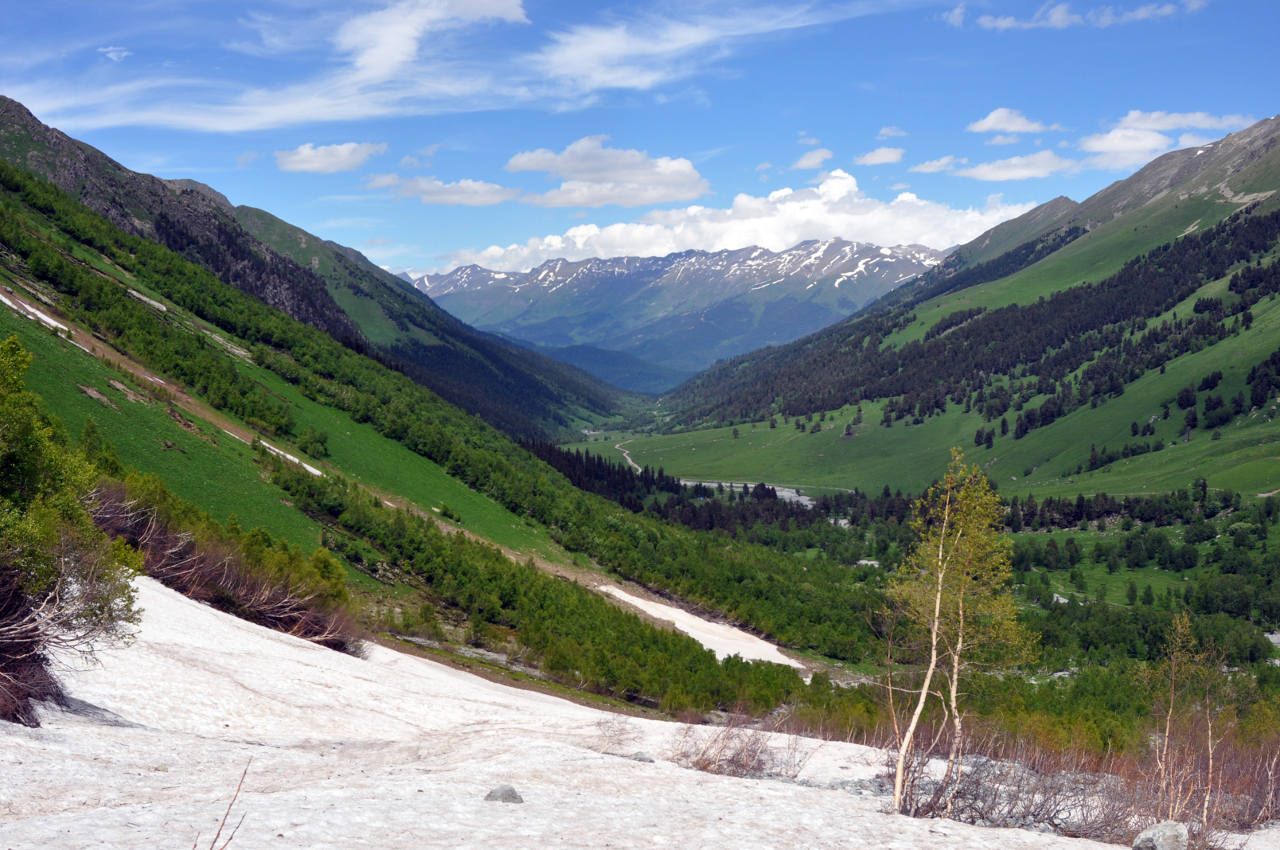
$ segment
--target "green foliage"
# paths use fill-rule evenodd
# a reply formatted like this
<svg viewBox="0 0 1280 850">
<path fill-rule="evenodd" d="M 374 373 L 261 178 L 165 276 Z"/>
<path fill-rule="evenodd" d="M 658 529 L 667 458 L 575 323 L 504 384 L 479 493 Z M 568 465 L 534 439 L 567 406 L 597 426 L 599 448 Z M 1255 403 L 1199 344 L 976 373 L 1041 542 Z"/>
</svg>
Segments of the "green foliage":
<svg viewBox="0 0 1280 850">
<path fill-rule="evenodd" d="M 317 478 L 274 459 L 270 463 L 273 477 L 300 507 L 334 528 L 333 544 L 357 559 L 369 556 L 345 542 L 353 535 L 374 546 L 379 561 L 420 581 L 443 609 L 465 620 L 468 643 L 502 649 L 506 634 L 514 636 L 524 661 L 536 664 L 561 681 L 597 693 L 659 706 L 668 711 L 726 709 L 745 705 L 754 711 L 764 711 L 789 698 L 801 688 L 794 670 L 770 664 L 747 664 L 734 657 L 718 664 L 713 654 L 682 634 L 657 629 L 576 584 L 563 582 L 529 565 L 515 564 L 495 549 L 459 533 L 445 533 L 430 519 L 386 506 L 339 477 Z"/>
<path fill-rule="evenodd" d="M 66 445 L 65 435 L 40 413 L 36 397 L 25 389 L 22 378 L 31 358 L 12 337 L 0 344 L 0 718 L 35 724 L 28 700 L 60 697 L 60 691 L 45 669 L 50 648 L 92 653 L 95 641 L 122 638 L 136 617 L 130 580 L 140 562 L 135 551 L 111 541 L 96 531 L 83 503 L 96 477 L 94 468 L 83 456 Z"/>
</svg>

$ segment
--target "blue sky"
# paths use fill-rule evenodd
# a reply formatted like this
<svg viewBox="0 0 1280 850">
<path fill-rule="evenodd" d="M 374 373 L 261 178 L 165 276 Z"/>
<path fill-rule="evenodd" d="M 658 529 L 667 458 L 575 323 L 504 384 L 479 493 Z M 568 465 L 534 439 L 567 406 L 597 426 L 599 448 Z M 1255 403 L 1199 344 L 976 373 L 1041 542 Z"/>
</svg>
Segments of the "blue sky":
<svg viewBox="0 0 1280 850">
<path fill-rule="evenodd" d="M 1280 4 L 1271 0 L 1173 0 L 1114 2 L 863 0 L 806 3 L 702 0 L 644 3 L 465 0 L 135 2 L 51 0 L 9 7 L 0 41 L 0 91 L 23 102 L 42 120 L 90 143 L 137 171 L 206 182 L 237 203 L 260 207 L 326 238 L 356 247 L 387 268 L 437 272 L 465 262 L 518 270 L 553 257 L 649 255 L 760 244 L 778 251 L 804 239 L 838 237 L 889 245 L 916 242 L 944 249 L 1062 193 L 1080 200 L 1167 150 L 1204 143 L 1278 112 Z"/>
</svg>

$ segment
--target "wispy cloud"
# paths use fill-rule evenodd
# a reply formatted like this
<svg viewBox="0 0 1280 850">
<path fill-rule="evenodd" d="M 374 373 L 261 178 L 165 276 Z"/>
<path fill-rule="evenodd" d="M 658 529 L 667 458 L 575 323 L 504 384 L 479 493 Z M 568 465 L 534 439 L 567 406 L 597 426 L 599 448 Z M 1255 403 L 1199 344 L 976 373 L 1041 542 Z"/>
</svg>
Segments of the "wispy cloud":
<svg viewBox="0 0 1280 850">
<path fill-rule="evenodd" d="M 881 128 L 876 137 L 879 140 L 886 140 L 890 138 L 900 137 L 904 137 L 908 135 L 906 131 L 897 126 L 892 125 L 888 125 Z"/>
<path fill-rule="evenodd" d="M 384 143 L 363 143 L 350 142 L 341 144 L 316 146 L 311 143 L 306 143 L 292 150 L 285 150 L 273 152 L 278 168 L 283 171 L 318 173 L 326 174 L 352 170 L 359 167 L 371 157 L 385 152 L 388 146 Z"/>
<path fill-rule="evenodd" d="M 381 7 L 352 14 L 333 8 L 301 14 L 299 4 L 285 4 L 268 13 L 249 13 L 238 19 L 236 36 L 219 39 L 223 50 L 264 57 L 307 53 L 308 69 L 287 84 L 237 79 L 232 72 L 211 72 L 207 78 L 167 79 L 139 63 L 129 87 L 103 86 L 99 80 L 39 76 L 17 81 L 6 90 L 61 127 L 77 131 L 123 126 L 155 126 L 197 131 L 240 132 L 324 122 L 452 113 L 520 106 L 576 108 L 591 104 L 611 91 L 643 91 L 665 96 L 660 88 L 706 71 L 755 39 L 922 4 L 928 0 L 854 0 L 829 6 L 791 1 L 759 4 L 706 0 L 676 12 L 640 11 L 574 24 L 533 36 L 533 48 L 514 48 L 512 39 L 493 39 L 492 26 L 522 27 L 530 23 L 521 0 L 385 0 Z"/>
<path fill-rule="evenodd" d="M 126 48 L 117 46 L 98 47 L 98 52 L 102 54 L 113 62 L 119 62 L 132 55 L 132 51 Z"/>
<path fill-rule="evenodd" d="M 579 24 L 550 34 L 550 42 L 529 56 L 530 65 L 541 75 L 565 86 L 565 95 L 592 93 L 608 89 L 647 90 L 691 75 L 710 64 L 727 57 L 740 43 L 762 36 L 880 13 L 904 5 L 893 0 L 861 0 L 829 7 L 807 4 L 781 5 L 751 5 L 710 2 L 696 5 L 698 11 L 684 16 L 640 15 L 627 20 Z"/>
<path fill-rule="evenodd" d="M 1205 0 L 1182 0 L 1182 2 L 1153 2 L 1130 8 L 1116 7 L 1110 5 L 1090 8 L 1080 13 L 1073 11 L 1070 3 L 1045 3 L 1031 18 L 1019 18 L 1011 16 L 981 15 L 977 20 L 978 25 L 984 29 L 1000 31 L 1040 29 L 1064 29 L 1080 26 L 1102 28 L 1169 17 L 1177 14 L 1197 11 L 1206 5 Z"/>
</svg>

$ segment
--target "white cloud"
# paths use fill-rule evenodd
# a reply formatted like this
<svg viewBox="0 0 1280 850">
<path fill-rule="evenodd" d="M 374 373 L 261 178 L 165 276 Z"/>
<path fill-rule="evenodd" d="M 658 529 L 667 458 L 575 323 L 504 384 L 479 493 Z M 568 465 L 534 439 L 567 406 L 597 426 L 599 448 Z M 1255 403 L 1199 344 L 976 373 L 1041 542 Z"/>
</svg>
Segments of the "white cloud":
<svg viewBox="0 0 1280 850">
<path fill-rule="evenodd" d="M 867 166 L 898 163 L 903 158 L 904 148 L 886 147 L 879 147 L 854 159 L 855 164 Z"/>
<path fill-rule="evenodd" d="M 378 189 L 395 187 L 401 196 L 416 197 L 425 204 L 476 206 L 490 206 L 517 198 L 521 194 L 518 190 L 483 181 L 467 179 L 446 183 L 433 176 L 412 178 L 403 180 L 394 174 L 371 175 L 365 182 L 366 189 Z"/>
<path fill-rule="evenodd" d="M 113 62 L 119 62 L 131 55 L 132 51 L 120 46 L 99 47 L 97 51 Z"/>
<path fill-rule="evenodd" d="M 971 167 L 954 171 L 958 175 L 988 181 L 1004 181 L 1046 177 L 1055 173 L 1076 170 L 1080 166 L 1076 161 L 1064 158 L 1052 151 L 1041 151 L 1034 154 L 1009 158 L 975 165 Z"/>
<path fill-rule="evenodd" d="M 1171 113 L 1161 111 L 1145 112 L 1138 110 L 1131 110 L 1118 123 L 1118 127 L 1144 130 L 1167 131 L 1178 129 L 1218 129 L 1227 130 L 1240 129 L 1255 123 L 1256 119 L 1250 116 L 1235 114 L 1216 116 L 1205 112 Z"/>
<path fill-rule="evenodd" d="M 792 169 L 818 169 L 822 167 L 825 161 L 834 155 L 831 150 L 823 148 L 819 148 L 807 152 L 797 159 L 791 166 Z"/>
<path fill-rule="evenodd" d="M 755 166 L 755 171 L 760 172 L 769 170 L 773 167 L 771 162 L 766 161 L 760 163 Z"/>
<path fill-rule="evenodd" d="M 1177 147 L 1191 147 L 1205 144 L 1213 140 L 1197 133 L 1182 133 L 1176 142 L 1168 133 L 1178 130 L 1216 130 L 1239 129 L 1255 122 L 1252 117 L 1238 114 L 1214 115 L 1203 112 L 1171 113 L 1131 110 L 1108 132 L 1086 136 L 1079 141 L 1078 148 L 1092 154 L 1085 162 L 1087 167 L 1102 169 L 1123 169 L 1145 164 L 1158 155 Z"/>
<path fill-rule="evenodd" d="M 935 173 L 953 170 L 956 166 L 960 165 L 967 164 L 967 159 L 963 158 L 959 158 L 953 155 L 947 155 L 940 158 L 923 162 L 909 168 L 908 170 L 912 172 L 923 173 Z"/>
<path fill-rule="evenodd" d="M 979 26 L 985 29 L 999 31 L 1041 29 L 1064 29 L 1077 26 L 1088 26 L 1103 28 L 1137 22 L 1160 19 L 1184 12 L 1194 12 L 1206 6 L 1206 0 L 1182 0 L 1182 3 L 1168 2 L 1152 2 L 1128 9 L 1114 7 L 1109 5 L 1091 8 L 1082 13 L 1073 12 L 1069 2 L 1047 3 L 1039 8 L 1031 18 L 1021 19 L 1011 16 L 982 15 L 977 20 Z"/>
<path fill-rule="evenodd" d="M 909 184 L 905 183 L 896 183 L 889 187 L 893 191 L 901 191 L 909 188 Z"/>
<path fill-rule="evenodd" d="M 965 4 L 963 2 L 941 16 L 944 22 L 953 27 L 962 27 L 965 15 Z"/>
<path fill-rule="evenodd" d="M 551 34 L 551 43 L 529 57 L 530 64 L 542 77 L 556 80 L 573 92 L 587 93 L 606 89 L 649 90 L 661 84 L 692 75 L 706 65 L 730 54 L 734 45 L 750 38 L 878 13 L 884 9 L 878 3 L 858 3 L 824 9 L 809 5 L 733 6 L 727 13 L 695 13 L 682 18 L 666 18 L 650 13 L 633 19 L 602 24 L 581 24 Z"/>
<path fill-rule="evenodd" d="M 528 25 L 522 0 L 371 0 L 355 13 L 331 4 L 305 4 L 290 0 L 268 15 L 248 11 L 237 22 L 245 38 L 220 44 L 227 50 L 269 57 L 306 52 L 310 70 L 286 83 L 247 81 L 211 62 L 205 75 L 156 74 L 153 65 L 126 82 L 74 85 L 30 73 L 6 91 L 64 130 L 79 131 L 125 126 L 239 133 L 306 124 L 469 112 L 518 107 L 574 109 L 591 105 L 609 90 L 652 91 L 657 99 L 669 97 L 657 87 L 687 79 L 732 56 L 744 43 L 774 35 L 887 12 L 913 0 L 853 0 L 847 3 L 815 4 L 794 0 L 756 5 L 713 0 L 679 7 L 662 3 L 667 14 L 637 3 L 628 11 L 599 11 L 596 20 L 532 34 L 534 45 L 523 52 L 511 49 L 513 41 L 495 25 Z M 65 54 L 65 44 L 25 58 L 0 54 L 0 67 L 16 62 L 25 68 Z M 694 86 L 690 96 L 706 97 Z"/>
<path fill-rule="evenodd" d="M 423 37 L 428 33 L 482 20 L 499 20 L 511 23 L 528 23 L 520 0 L 404 0 L 379 10 L 363 14 L 350 19 L 339 28 L 333 39 L 334 47 L 351 58 L 352 82 L 380 82 L 393 78 L 417 59 Z"/>
<path fill-rule="evenodd" d="M 1055 124 L 1050 125 L 1028 118 L 1020 110 L 1004 107 L 995 109 L 983 118 L 970 124 L 965 129 L 970 132 L 981 133 L 992 132 L 1010 134 L 1033 133 L 1064 129 L 1059 125 Z"/>
<path fill-rule="evenodd" d="M 894 125 L 888 125 L 881 128 L 879 132 L 876 136 L 877 140 L 884 140 L 895 137 L 904 137 L 908 135 L 906 131 L 901 128 Z"/>
<path fill-rule="evenodd" d="M 293 150 L 279 151 L 274 152 L 278 168 L 283 171 L 319 173 L 333 173 L 352 170 L 360 166 L 371 157 L 385 152 L 388 146 L 384 143 L 363 143 L 350 142 L 336 145 L 315 146 L 311 143 L 306 143 Z"/>
<path fill-rule="evenodd" d="M 236 164 L 238 169 L 244 169 L 257 160 L 260 156 L 259 152 L 252 150 L 243 152 L 236 157 Z"/>
<path fill-rule="evenodd" d="M 798 134 L 797 143 L 808 146 L 815 146 L 820 144 L 820 140 L 804 131 L 800 131 Z"/>
<path fill-rule="evenodd" d="M 1011 134 L 997 134 L 986 140 L 985 144 L 998 146 L 1014 144 L 1020 140 L 1019 136 Z"/>
<path fill-rule="evenodd" d="M 1091 168 L 1118 169 L 1144 164 L 1158 154 L 1170 150 L 1174 141 L 1168 136 L 1152 130 L 1118 127 L 1106 133 L 1087 136 L 1080 140 L 1079 148 L 1094 155 L 1087 160 Z"/>
<path fill-rule="evenodd" d="M 604 147 L 607 136 L 597 135 L 577 140 L 558 153 L 545 148 L 518 153 L 510 158 L 505 167 L 508 172 L 545 172 L 564 179 L 559 188 L 545 194 L 525 197 L 526 202 L 549 206 L 599 206 L 610 204 L 633 206 L 691 200 L 709 191 L 709 184 L 687 158 L 651 157 L 644 151 Z"/>
<path fill-rule="evenodd" d="M 1177 146 L 1181 148 L 1200 147 L 1216 141 L 1214 138 L 1195 133 L 1181 133 L 1177 142 Z"/>
<path fill-rule="evenodd" d="M 525 270 L 551 258 L 580 259 L 593 256 L 656 256 L 689 249 L 719 250 L 757 245 L 779 251 L 805 240 L 840 237 L 887 245 L 919 243 L 940 249 L 972 239 L 992 226 L 1029 210 L 1035 204 L 1006 204 L 999 195 L 990 197 L 982 208 L 957 209 L 904 192 L 887 202 L 864 195 L 853 176 L 837 168 L 816 186 L 799 189 L 783 188 L 763 196 L 739 194 L 728 208 L 692 206 L 683 209 L 654 211 L 634 221 L 606 225 L 582 224 L 559 234 L 553 234 L 510 245 L 450 254 L 443 269 L 471 262 L 501 270 Z"/>
</svg>

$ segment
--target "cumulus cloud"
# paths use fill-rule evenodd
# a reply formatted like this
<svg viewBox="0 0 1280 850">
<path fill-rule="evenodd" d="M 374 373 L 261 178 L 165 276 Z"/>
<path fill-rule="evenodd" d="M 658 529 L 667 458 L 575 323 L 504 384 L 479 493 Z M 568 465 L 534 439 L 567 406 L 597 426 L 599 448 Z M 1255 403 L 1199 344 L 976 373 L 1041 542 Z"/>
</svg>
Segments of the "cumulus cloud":
<svg viewBox="0 0 1280 850">
<path fill-rule="evenodd" d="M 963 2 L 942 15 L 944 22 L 953 27 L 962 28 L 966 10 Z"/>
<path fill-rule="evenodd" d="M 1124 168 L 1145 163 L 1158 154 L 1168 150 L 1173 146 L 1173 140 L 1168 136 L 1153 130 L 1119 127 L 1108 132 L 1087 136 L 1079 141 L 1080 149 L 1092 154 L 1088 161 L 1089 166 L 1096 168 Z"/>
<path fill-rule="evenodd" d="M 813 146 L 820 144 L 820 140 L 804 131 L 799 131 L 797 141 L 800 145 Z"/>
<path fill-rule="evenodd" d="M 1174 113 L 1131 110 L 1109 131 L 1084 137 L 1079 141 L 1079 148 L 1091 154 L 1085 163 L 1089 167 L 1103 169 L 1121 169 L 1144 164 L 1156 156 L 1177 147 L 1192 147 L 1208 143 L 1211 139 L 1197 133 L 1181 133 L 1176 142 L 1169 132 L 1180 130 L 1218 130 L 1239 129 L 1255 122 L 1252 117 L 1238 114 L 1214 115 L 1203 112 Z"/>
<path fill-rule="evenodd" d="M 1182 0 L 1182 2 L 1151 2 L 1130 8 L 1103 6 L 1088 9 L 1082 13 L 1075 13 L 1067 2 L 1045 4 L 1030 18 L 1021 19 L 1013 16 L 982 15 L 977 20 L 978 25 L 984 29 L 1000 31 L 1040 29 L 1064 29 L 1084 25 L 1101 28 L 1164 18 L 1184 12 L 1194 12 L 1206 6 L 1206 0 Z"/>
<path fill-rule="evenodd" d="M 967 132 L 984 133 L 990 132 L 1008 134 L 1034 133 L 1064 129 L 1058 124 L 1048 124 L 1028 118 L 1020 110 L 1004 107 L 995 109 L 983 118 L 970 124 L 966 128 Z"/>
<path fill-rule="evenodd" d="M 824 162 L 834 155 L 831 150 L 823 148 L 819 148 L 807 152 L 797 159 L 791 166 L 792 169 L 818 169 L 822 167 Z"/>
<path fill-rule="evenodd" d="M 867 166 L 897 163 L 901 161 L 905 149 L 892 147 L 881 147 L 855 158 L 855 164 Z"/>
<path fill-rule="evenodd" d="M 876 137 L 879 140 L 884 140 L 895 137 L 904 137 L 908 135 L 906 131 L 901 128 L 894 125 L 888 125 L 881 128 Z"/>
<path fill-rule="evenodd" d="M 564 232 L 530 239 L 526 242 L 450 254 L 444 267 L 473 263 L 500 270 L 524 270 L 552 258 L 580 259 L 593 256 L 656 256 L 689 249 L 721 250 L 756 245 L 778 251 L 808 239 L 843 237 L 886 245 L 917 243 L 941 249 L 973 238 L 994 225 L 1030 210 L 1035 204 L 1008 204 L 998 195 L 989 197 L 984 206 L 959 209 L 903 192 L 886 202 L 863 194 L 853 176 L 838 168 L 828 174 L 815 186 L 798 189 L 784 188 L 763 196 L 739 194 L 726 209 L 699 206 L 650 212 L 637 220 L 602 226 L 583 223 Z"/>
<path fill-rule="evenodd" d="M 370 189 L 395 188 L 399 196 L 416 197 L 425 204 L 476 206 L 490 206 L 517 198 L 521 194 L 518 190 L 485 181 L 465 179 L 447 183 L 433 176 L 404 179 L 394 174 L 373 175 L 365 181 L 365 188 Z"/>
<path fill-rule="evenodd" d="M 132 51 L 120 46 L 107 46 L 98 48 L 98 52 L 113 62 L 119 62 L 131 55 Z"/>
<path fill-rule="evenodd" d="M 275 151 L 274 155 L 279 169 L 283 171 L 319 173 L 333 173 L 352 170 L 360 166 L 371 157 L 385 152 L 388 146 L 384 143 L 363 143 L 350 142 L 336 145 L 315 146 L 311 143 L 306 143 L 293 150 Z"/>
<path fill-rule="evenodd" d="M 633 206 L 691 200 L 709 191 L 709 184 L 687 158 L 651 157 L 644 151 L 605 147 L 606 135 L 595 135 L 577 140 L 558 153 L 545 148 L 518 153 L 510 158 L 505 167 L 508 172 L 545 172 L 564 179 L 559 188 L 540 195 L 526 196 L 526 202 L 549 206 L 602 206 L 608 204 Z"/>
<path fill-rule="evenodd" d="M 1080 166 L 1076 161 L 1064 158 L 1052 151 L 1041 151 L 1034 154 L 1014 157 L 975 165 L 971 167 L 954 171 L 958 175 L 988 181 L 1004 181 L 1046 177 L 1056 173 L 1076 170 Z"/>
<path fill-rule="evenodd" d="M 967 159 L 957 157 L 953 155 L 947 155 L 940 158 L 923 162 L 909 168 L 908 170 L 912 172 L 925 173 L 935 173 L 953 170 L 956 166 L 960 165 L 967 164 Z"/>
<path fill-rule="evenodd" d="M 1019 136 L 1012 134 L 996 134 L 987 140 L 985 144 L 998 146 L 1005 145 L 1014 144 L 1021 140 Z"/>
</svg>

